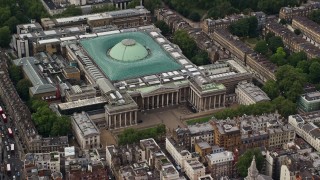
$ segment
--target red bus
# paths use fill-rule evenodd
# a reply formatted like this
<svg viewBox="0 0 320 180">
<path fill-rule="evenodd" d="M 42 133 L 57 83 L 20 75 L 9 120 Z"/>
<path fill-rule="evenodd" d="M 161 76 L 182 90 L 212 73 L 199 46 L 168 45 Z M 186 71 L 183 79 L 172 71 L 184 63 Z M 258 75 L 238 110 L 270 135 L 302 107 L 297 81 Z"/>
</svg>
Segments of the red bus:
<svg viewBox="0 0 320 180">
<path fill-rule="evenodd" d="M 0 114 L 4 113 L 3 112 L 3 109 L 0 105 Z"/>
<path fill-rule="evenodd" d="M 1 114 L 2 120 L 3 118 L 4 123 L 7 123 L 7 116 L 5 114 Z"/>
<path fill-rule="evenodd" d="M 11 129 L 12 128 L 8 128 L 8 131 L 9 137 L 13 137 L 13 133 Z"/>
</svg>

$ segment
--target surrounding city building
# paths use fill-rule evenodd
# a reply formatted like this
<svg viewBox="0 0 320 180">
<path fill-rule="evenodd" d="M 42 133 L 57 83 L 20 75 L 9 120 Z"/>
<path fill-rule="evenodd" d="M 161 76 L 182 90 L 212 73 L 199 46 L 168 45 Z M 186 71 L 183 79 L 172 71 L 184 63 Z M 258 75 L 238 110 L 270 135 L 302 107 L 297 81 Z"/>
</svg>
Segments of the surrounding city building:
<svg viewBox="0 0 320 180">
<path fill-rule="evenodd" d="M 260 89 L 260 88 L 256 86 L 252 83 L 247 82 L 243 81 L 245 82 L 240 82 L 237 86 L 236 90 L 235 90 L 237 97 L 237 102 L 240 104 L 244 105 L 248 105 L 255 104 L 259 102 L 270 101 L 270 99 L 265 92 Z"/>
<path fill-rule="evenodd" d="M 276 36 L 277 36 L 281 37 L 284 44 L 290 51 L 295 52 L 305 52 L 307 56 L 309 59 L 314 58 L 320 57 L 320 52 L 318 48 L 313 44 L 301 36 L 296 35 L 295 33 L 291 31 L 286 27 L 282 25 L 275 21 L 268 21 L 263 31 L 264 35 L 269 34 L 267 33 L 272 33 Z"/>
<path fill-rule="evenodd" d="M 298 106 L 299 110 L 303 111 L 304 112 L 309 112 L 316 111 L 320 110 L 320 92 L 316 91 L 312 92 L 311 92 L 304 94 L 301 95 L 298 101 Z"/>
<path fill-rule="evenodd" d="M 283 7 L 280 9 L 279 16 L 280 19 L 284 19 L 288 22 L 291 22 L 293 18 L 298 17 L 303 17 L 307 16 L 314 10 L 316 10 L 320 8 L 320 3 L 318 2 L 311 2 L 306 5 L 298 7 Z"/>
<path fill-rule="evenodd" d="M 198 178 L 205 175 L 205 168 L 203 164 L 197 160 L 191 159 L 190 160 L 186 160 L 185 168 L 185 172 L 187 176 L 188 176 L 190 180 L 198 180 Z"/>
<path fill-rule="evenodd" d="M 235 22 L 246 17 L 249 17 L 242 14 L 237 14 L 233 15 L 227 16 L 221 19 L 209 19 L 211 18 L 206 19 L 202 22 L 201 27 L 204 32 L 208 34 L 212 34 L 216 29 L 227 29 L 231 23 Z"/>
<path fill-rule="evenodd" d="M 299 16 L 301 17 L 294 17 L 292 21 L 292 28 L 297 29 L 298 29 L 302 32 L 303 36 L 304 40 L 305 39 L 316 46 L 317 47 L 319 47 L 320 43 L 320 25 L 306 17 Z"/>
<path fill-rule="evenodd" d="M 80 113 L 75 113 L 71 118 L 71 123 L 73 131 L 74 134 L 81 148 L 82 149 L 86 149 L 99 148 L 100 146 L 100 132 L 96 125 L 95 124 L 90 118 L 88 114 L 84 112 Z"/>
<path fill-rule="evenodd" d="M 320 113 L 319 111 L 315 111 L 315 112 L 308 113 L 304 115 L 298 114 L 289 116 L 288 121 L 295 129 L 296 133 L 307 142 L 315 149 L 318 151 L 320 151 L 320 139 L 319 141 L 320 134 L 320 130 L 318 126 L 315 123 L 319 122 Z"/>
<path fill-rule="evenodd" d="M 208 164 L 208 168 L 211 173 L 212 178 L 215 179 L 219 179 L 224 176 L 233 177 L 234 158 L 234 154 L 230 151 L 223 151 L 221 152 L 217 152 L 206 156 L 206 160 Z"/>
<path fill-rule="evenodd" d="M 40 178 L 42 173 L 41 172 L 47 171 L 49 175 L 49 177 L 52 176 L 58 177 L 62 179 L 63 177 L 61 172 L 60 161 L 60 153 L 58 152 L 52 152 L 48 153 L 29 153 L 25 155 L 24 164 L 24 172 L 23 174 L 25 175 L 24 179 L 31 179 L 36 177 Z"/>
<path fill-rule="evenodd" d="M 243 65 L 247 68 L 248 68 L 251 73 L 252 71 L 253 76 L 263 82 L 265 82 L 268 80 L 275 80 L 275 76 L 274 72 L 276 71 L 276 65 L 270 62 L 266 57 L 255 52 L 249 47 L 244 42 L 240 41 L 238 37 L 234 36 L 229 32 L 227 30 L 219 29 L 218 29 L 214 31 L 214 32 L 211 36 L 215 42 L 221 49 L 225 49 L 226 53 L 227 52 L 234 57 L 236 57 L 241 63 Z"/>
<path fill-rule="evenodd" d="M 250 167 L 248 169 L 248 176 L 243 179 L 246 180 L 272 180 L 272 178 L 268 176 L 261 174 L 259 174 L 259 170 L 258 172 L 256 165 L 255 156 L 254 156 L 251 163 Z"/>
<path fill-rule="evenodd" d="M 214 134 L 212 126 L 208 123 L 202 123 L 200 124 L 190 125 L 187 127 L 190 132 L 190 136 L 191 144 L 192 149 L 193 149 L 196 142 L 196 140 L 201 139 L 206 142 L 213 145 L 214 143 Z"/>
</svg>

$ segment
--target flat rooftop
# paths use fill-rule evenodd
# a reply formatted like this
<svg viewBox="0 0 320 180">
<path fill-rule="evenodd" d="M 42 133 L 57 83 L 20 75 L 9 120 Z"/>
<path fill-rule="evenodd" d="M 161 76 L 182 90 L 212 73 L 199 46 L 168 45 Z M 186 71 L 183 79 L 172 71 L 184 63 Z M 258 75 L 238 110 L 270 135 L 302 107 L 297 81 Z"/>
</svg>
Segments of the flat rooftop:
<svg viewBox="0 0 320 180">
<path fill-rule="evenodd" d="M 77 113 L 72 116 L 72 120 L 74 121 L 78 128 L 81 132 L 84 137 L 87 136 L 96 134 L 100 134 L 100 133 L 98 129 L 94 123 L 90 118 L 88 114 L 84 112 L 80 113 Z"/>
<path fill-rule="evenodd" d="M 155 74 L 182 69 L 182 66 L 176 62 L 174 58 L 157 43 L 148 33 L 142 32 L 128 32 L 116 34 L 103 36 L 90 39 L 82 40 L 81 44 L 86 51 L 93 60 L 100 68 L 107 77 L 112 81 L 130 79 L 143 76 Z M 148 50 L 149 54 L 145 58 L 133 61 L 120 61 L 115 59 L 108 55 L 108 51 L 120 43 L 123 39 L 132 39 L 136 42 L 140 44 Z M 126 51 L 122 51 L 123 47 L 122 47 L 117 51 L 125 56 Z"/>
</svg>

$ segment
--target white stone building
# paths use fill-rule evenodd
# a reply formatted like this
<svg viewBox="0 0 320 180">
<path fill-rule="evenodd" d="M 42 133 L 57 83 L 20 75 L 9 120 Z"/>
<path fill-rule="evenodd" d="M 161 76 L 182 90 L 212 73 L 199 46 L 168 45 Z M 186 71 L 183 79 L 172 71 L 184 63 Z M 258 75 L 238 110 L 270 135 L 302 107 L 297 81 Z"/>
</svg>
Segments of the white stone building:
<svg viewBox="0 0 320 180">
<path fill-rule="evenodd" d="M 81 148 L 84 149 L 96 148 L 100 146 L 100 132 L 96 125 L 94 123 L 90 118 L 88 114 L 84 112 L 80 113 L 76 113 L 72 116 L 71 121 L 73 131 L 76 138 Z"/>
<path fill-rule="evenodd" d="M 264 92 L 258 87 L 251 83 L 244 81 L 238 84 L 236 89 L 235 90 L 237 96 L 237 100 L 239 104 L 248 105 L 253 104 L 264 101 L 270 101 L 270 99 L 265 92 Z"/>
<path fill-rule="evenodd" d="M 189 160 L 186 160 L 185 167 L 185 172 L 187 176 L 188 176 L 190 180 L 198 180 L 198 178 L 205 175 L 205 169 L 204 165 L 197 160 L 193 159 Z"/>
<path fill-rule="evenodd" d="M 234 157 L 232 152 L 230 151 L 222 151 L 224 152 L 214 153 L 206 156 L 206 157 L 208 164 L 208 168 L 210 169 L 212 177 L 215 179 L 218 179 L 224 176 L 232 176 L 233 165 Z"/>
</svg>

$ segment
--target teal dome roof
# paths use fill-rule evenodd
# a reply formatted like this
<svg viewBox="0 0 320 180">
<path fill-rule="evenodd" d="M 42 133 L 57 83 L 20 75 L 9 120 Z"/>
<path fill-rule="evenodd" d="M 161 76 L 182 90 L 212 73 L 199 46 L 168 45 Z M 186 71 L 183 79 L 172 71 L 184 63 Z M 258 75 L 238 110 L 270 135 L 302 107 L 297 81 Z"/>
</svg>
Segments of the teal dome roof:
<svg viewBox="0 0 320 180">
<path fill-rule="evenodd" d="M 118 43 L 110 49 L 109 54 L 113 59 L 121 61 L 128 62 L 140 60 L 146 58 L 148 55 L 148 51 L 144 46 L 137 42 L 133 39 L 123 39 L 122 41 Z"/>
</svg>

